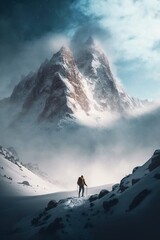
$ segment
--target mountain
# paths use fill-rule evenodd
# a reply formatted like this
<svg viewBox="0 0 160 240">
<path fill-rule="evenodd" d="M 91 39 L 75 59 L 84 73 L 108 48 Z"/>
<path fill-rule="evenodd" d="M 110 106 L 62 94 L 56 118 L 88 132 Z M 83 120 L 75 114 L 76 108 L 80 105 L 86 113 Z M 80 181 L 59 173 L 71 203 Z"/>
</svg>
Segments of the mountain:
<svg viewBox="0 0 160 240">
<path fill-rule="evenodd" d="M 23 165 L 23 166 L 38 176 L 46 181 L 50 182 L 50 183 L 59 185 L 59 183 L 51 178 L 52 177 L 48 176 L 49 175 L 40 169 L 38 164 L 36 163 L 26 163 L 21 165 Z"/>
<path fill-rule="evenodd" d="M 24 128 L 34 126 L 48 127 L 50 123 L 54 127 L 60 126 L 65 123 L 69 124 L 80 123 L 85 125 L 88 124 L 94 124 L 103 122 L 113 115 L 123 116 L 129 112 L 142 106 L 142 102 L 129 96 L 115 79 L 111 71 L 107 58 L 100 48 L 99 49 L 91 38 L 86 41 L 82 50 L 78 53 L 72 53 L 67 47 L 62 47 L 50 60 L 46 60 L 35 73 L 31 73 L 20 81 L 20 82 L 14 89 L 10 97 L 0 102 L 0 109 L 1 117 L 0 122 L 6 127 L 20 127 Z M 11 116 L 8 118 L 8 114 Z"/>
<path fill-rule="evenodd" d="M 120 183 L 113 186 L 111 191 L 104 189 L 96 194 L 81 198 L 75 197 L 70 197 L 57 201 L 52 198 L 49 201 L 42 209 L 40 213 L 29 218 L 22 219 L 12 230 L 10 234 L 10 239 L 49 239 L 61 240 L 76 239 L 91 239 L 95 240 L 102 239 L 107 239 L 112 240 L 123 239 L 127 240 L 142 239 L 148 240 L 153 239 L 158 239 L 159 233 L 160 207 L 159 203 L 160 199 L 160 150 L 156 150 L 153 155 L 143 166 L 134 168 L 131 174 L 123 178 Z"/>
<path fill-rule="evenodd" d="M 2 196 L 11 195 L 16 196 L 37 195 L 50 193 L 54 191 L 58 191 L 62 188 L 58 187 L 57 182 L 52 182 L 52 183 L 45 179 L 39 176 L 26 168 L 23 164 L 19 162 L 19 158 L 15 155 L 9 150 L 0 146 L 0 180 L 1 198 Z"/>
<path fill-rule="evenodd" d="M 114 77 L 109 66 L 109 62 L 107 58 L 103 52 L 95 43 L 94 38 L 90 37 L 78 52 L 76 55 L 76 62 L 79 69 L 86 79 L 88 84 L 92 90 L 92 94 L 97 104 L 97 107 L 102 110 L 114 111 L 124 113 L 128 110 L 133 110 L 138 107 L 142 104 L 139 100 L 131 97 L 125 92 L 120 84 Z"/>
</svg>

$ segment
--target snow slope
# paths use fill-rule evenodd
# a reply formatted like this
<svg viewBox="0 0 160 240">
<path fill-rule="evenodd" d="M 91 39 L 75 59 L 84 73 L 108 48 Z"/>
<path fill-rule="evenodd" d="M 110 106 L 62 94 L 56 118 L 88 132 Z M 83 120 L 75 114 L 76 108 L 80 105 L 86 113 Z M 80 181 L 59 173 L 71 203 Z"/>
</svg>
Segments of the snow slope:
<svg viewBox="0 0 160 240">
<path fill-rule="evenodd" d="M 12 230 L 10 235 L 10 239 L 54 239 L 71 240 L 75 239 L 79 240 L 94 239 L 92 240 L 105 239 L 113 240 L 122 239 L 136 239 L 141 240 L 158 239 L 159 235 L 160 205 L 160 150 L 156 150 L 152 157 L 147 163 L 140 167 L 134 169 L 132 174 L 122 179 L 120 183 L 113 186 L 112 191 L 101 190 L 99 194 L 95 194 L 84 198 L 71 197 L 57 201 L 51 198 L 47 205 L 35 216 L 25 218 L 18 223 Z"/>
<path fill-rule="evenodd" d="M 56 183 L 54 184 L 48 181 L 43 179 L 26 168 L 18 161 L 17 156 L 14 156 L 9 150 L 4 148 L 0 146 L 0 182 L 1 196 L 11 195 L 15 196 L 36 195 L 45 194 L 62 190 L 60 187 L 56 186 Z"/>
</svg>

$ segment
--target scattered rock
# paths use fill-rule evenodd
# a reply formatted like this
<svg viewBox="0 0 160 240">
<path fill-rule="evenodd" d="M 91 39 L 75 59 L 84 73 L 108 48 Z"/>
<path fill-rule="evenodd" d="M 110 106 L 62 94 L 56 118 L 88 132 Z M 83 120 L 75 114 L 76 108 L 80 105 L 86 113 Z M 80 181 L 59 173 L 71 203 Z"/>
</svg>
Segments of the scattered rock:
<svg viewBox="0 0 160 240">
<path fill-rule="evenodd" d="M 37 226 L 39 223 L 39 217 L 35 218 L 34 217 L 31 221 L 31 223 L 33 226 Z"/>
<path fill-rule="evenodd" d="M 108 212 L 111 208 L 119 202 L 120 201 L 116 198 L 113 199 L 108 201 L 104 201 L 103 204 L 103 206 L 104 210 Z"/>
<path fill-rule="evenodd" d="M 92 201 L 90 204 L 91 209 L 94 205 L 95 205 Z"/>
<path fill-rule="evenodd" d="M 158 149 L 156 150 L 155 151 L 153 155 L 160 155 L 160 149 Z"/>
<path fill-rule="evenodd" d="M 139 180 L 140 182 L 140 178 L 136 178 L 138 179 L 132 179 L 132 185 L 136 184 Z"/>
<path fill-rule="evenodd" d="M 52 235 L 56 234 L 59 230 L 64 228 L 65 226 L 62 221 L 62 218 L 61 217 L 57 217 L 55 220 L 46 227 L 41 228 L 39 231 L 40 234 L 47 235 Z"/>
<path fill-rule="evenodd" d="M 120 182 L 119 188 L 120 192 L 124 192 L 127 188 L 128 189 L 129 180 L 128 182 L 127 179 L 130 175 L 129 175 L 125 177 L 120 181 Z"/>
<path fill-rule="evenodd" d="M 154 178 L 159 179 L 160 179 L 160 173 L 156 173 L 154 176 Z"/>
<path fill-rule="evenodd" d="M 98 196 L 99 199 L 103 197 L 109 193 L 109 191 L 105 189 L 101 190 Z"/>
<path fill-rule="evenodd" d="M 151 162 L 149 166 L 148 167 L 149 171 L 152 171 L 156 168 L 160 166 L 160 155 L 154 155 L 151 160 Z"/>
<path fill-rule="evenodd" d="M 58 204 L 57 201 L 53 200 L 51 200 L 48 204 L 46 208 L 45 209 L 46 211 L 51 209 L 57 207 Z"/>
<path fill-rule="evenodd" d="M 12 178 L 5 175 L 3 177 L 7 178 L 8 180 L 12 180 Z"/>
<path fill-rule="evenodd" d="M 109 198 L 109 199 L 115 197 L 116 194 L 112 194 Z"/>
<path fill-rule="evenodd" d="M 113 191 L 119 188 L 119 184 L 116 184 L 112 186 L 112 191 Z"/>
<path fill-rule="evenodd" d="M 97 194 L 93 194 L 95 195 L 91 195 L 89 198 L 89 201 L 92 202 L 98 199 L 99 195 Z"/>
<path fill-rule="evenodd" d="M 136 172 L 139 168 L 139 166 L 135 167 L 132 171 L 132 174 Z"/>
<path fill-rule="evenodd" d="M 31 186 L 28 181 L 23 181 L 21 184 L 28 186 Z"/>
<path fill-rule="evenodd" d="M 133 200 L 129 206 L 129 210 L 127 211 L 130 211 L 138 206 L 146 197 L 147 195 L 148 197 L 148 195 L 151 191 L 147 189 L 145 189 L 139 193 Z"/>
</svg>

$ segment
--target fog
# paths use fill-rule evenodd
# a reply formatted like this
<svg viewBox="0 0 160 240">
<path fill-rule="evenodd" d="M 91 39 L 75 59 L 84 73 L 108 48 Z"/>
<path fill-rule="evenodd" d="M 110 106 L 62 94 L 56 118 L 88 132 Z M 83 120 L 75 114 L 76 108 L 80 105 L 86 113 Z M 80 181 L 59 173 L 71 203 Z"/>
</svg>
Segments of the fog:
<svg viewBox="0 0 160 240">
<path fill-rule="evenodd" d="M 57 181 L 59 181 L 64 188 L 69 189 L 75 189 L 78 176 L 84 175 L 89 186 L 93 186 L 102 185 L 119 182 L 123 177 L 131 173 L 134 167 L 144 164 L 152 155 L 155 149 L 159 148 L 160 136 L 159 122 L 160 118 L 160 108 L 156 109 L 144 114 L 121 119 L 108 127 L 91 128 L 89 127 L 75 125 L 73 126 L 65 126 L 60 129 L 54 129 L 53 126 L 46 130 L 41 130 L 37 127 L 36 131 L 29 132 L 24 130 L 23 135 L 17 132 L 13 129 L 1 135 L 0 141 L 5 147 L 12 146 L 16 149 L 20 157 L 20 160 L 25 163 L 29 162 L 38 163 L 39 167 L 50 176 Z M 3 131 L 1 128 L 1 134 Z"/>
<path fill-rule="evenodd" d="M 64 32 L 63 34 L 59 33 L 53 33 L 51 32 L 38 39 L 26 42 L 22 44 L 19 44 L 16 49 L 11 51 L 6 47 L 7 51 L 4 58 L 0 60 L 0 68 L 1 76 L 0 80 L 1 82 L 0 95 L 0 99 L 10 96 L 11 93 L 16 84 L 18 84 L 21 79 L 22 78 L 30 72 L 32 72 L 36 71 L 45 59 L 50 58 L 56 52 L 64 45 L 66 46 L 69 44 L 67 36 L 65 36 Z"/>
</svg>

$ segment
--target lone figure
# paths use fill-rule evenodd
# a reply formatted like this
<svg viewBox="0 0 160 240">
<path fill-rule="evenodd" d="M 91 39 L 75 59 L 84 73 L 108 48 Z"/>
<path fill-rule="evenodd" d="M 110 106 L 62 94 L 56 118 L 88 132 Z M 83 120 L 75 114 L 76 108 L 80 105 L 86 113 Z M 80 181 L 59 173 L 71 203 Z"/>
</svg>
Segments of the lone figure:
<svg viewBox="0 0 160 240">
<path fill-rule="evenodd" d="M 79 187 L 79 198 L 80 196 L 81 190 L 82 192 L 82 198 L 84 195 L 84 185 L 87 186 L 87 185 L 83 176 L 83 174 L 80 178 L 79 176 L 77 183 Z"/>
</svg>

